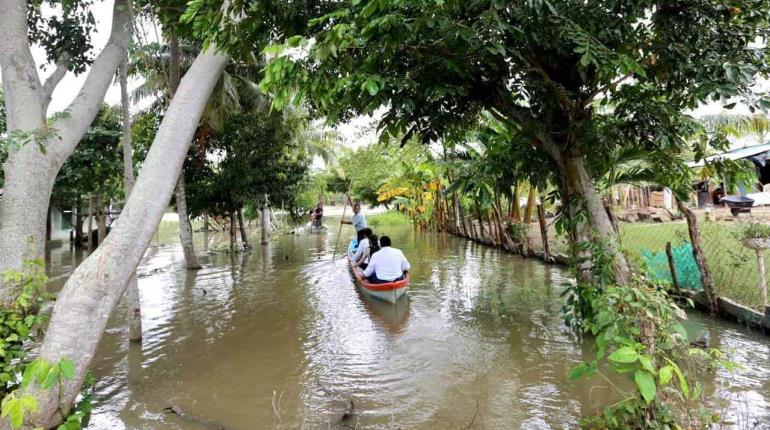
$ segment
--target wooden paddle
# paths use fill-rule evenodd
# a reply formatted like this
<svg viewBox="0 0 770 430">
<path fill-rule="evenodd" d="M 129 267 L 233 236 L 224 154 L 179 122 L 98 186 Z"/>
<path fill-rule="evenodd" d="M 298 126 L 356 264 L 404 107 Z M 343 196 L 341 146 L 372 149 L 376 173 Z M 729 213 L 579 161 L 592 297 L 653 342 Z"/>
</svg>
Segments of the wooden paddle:
<svg viewBox="0 0 770 430">
<path fill-rule="evenodd" d="M 347 199 L 346 201 L 343 208 L 342 218 L 340 224 L 337 237 L 335 243 L 332 259 L 332 261 L 334 261 L 336 256 L 336 252 L 338 245 L 339 239 L 341 234 L 342 226 L 343 226 L 342 221 L 344 221 L 344 218 L 348 204 Z M 353 180 L 351 179 L 349 186 L 348 192 L 346 194 L 346 198 L 349 198 L 349 194 L 352 189 Z"/>
</svg>

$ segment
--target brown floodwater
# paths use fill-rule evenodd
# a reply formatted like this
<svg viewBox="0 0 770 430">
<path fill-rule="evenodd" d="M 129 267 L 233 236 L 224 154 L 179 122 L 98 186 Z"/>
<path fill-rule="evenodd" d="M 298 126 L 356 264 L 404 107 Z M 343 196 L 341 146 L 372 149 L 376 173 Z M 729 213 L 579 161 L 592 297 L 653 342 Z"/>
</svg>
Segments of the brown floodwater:
<svg viewBox="0 0 770 430">
<path fill-rule="evenodd" d="M 355 288 L 344 259 L 331 262 L 336 233 L 318 234 L 301 233 L 276 236 L 268 246 L 256 245 L 251 253 L 232 256 L 222 253 L 202 257 L 202 271 L 184 271 L 182 254 L 174 233 L 176 224 L 164 223 L 158 242 L 154 241 L 139 269 L 144 337 L 141 345 L 126 342 L 125 307 L 122 302 L 112 319 L 93 364 L 97 395 L 89 429 L 244 429 L 283 428 L 562 429 L 577 427 L 580 416 L 615 397 L 602 380 L 568 380 L 569 368 L 590 357 L 590 349 L 566 329 L 562 322 L 560 293 L 571 280 L 569 272 L 442 234 L 416 232 L 408 227 L 385 227 L 377 230 L 390 235 L 412 263 L 412 281 L 407 298 L 394 306 L 369 299 Z M 692 337 L 706 336 L 713 346 L 724 348 L 741 367 L 731 373 L 721 370 L 702 379 L 710 399 L 737 428 L 766 428 L 770 418 L 770 338 L 735 324 L 717 321 L 693 312 L 687 325 Z M 80 257 L 63 248 L 50 251 L 51 276 L 67 273 Z M 196 233 L 198 251 L 226 239 Z M 343 423 L 339 421 L 350 400 L 355 404 L 355 415 Z M 351 230 L 344 230 L 338 249 L 344 250 Z M 164 411 L 169 405 L 182 412 L 182 416 Z"/>
</svg>

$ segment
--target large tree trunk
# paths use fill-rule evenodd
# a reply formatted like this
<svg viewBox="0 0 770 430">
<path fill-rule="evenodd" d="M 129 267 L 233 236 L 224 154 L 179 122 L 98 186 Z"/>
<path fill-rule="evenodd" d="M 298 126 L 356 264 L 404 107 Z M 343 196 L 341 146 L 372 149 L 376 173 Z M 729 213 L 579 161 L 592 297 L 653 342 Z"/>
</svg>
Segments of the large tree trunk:
<svg viewBox="0 0 770 430">
<path fill-rule="evenodd" d="M 127 60 L 127 56 L 121 64 L 120 69 L 121 102 L 122 114 L 123 159 L 124 191 L 127 200 L 133 189 L 135 181 L 133 169 L 133 155 L 131 133 L 131 122 L 129 108 L 128 87 L 127 83 L 128 79 Z M 126 292 L 128 327 L 128 337 L 129 341 L 136 342 L 141 341 L 142 335 L 142 324 L 140 300 L 136 270 L 127 282 Z"/>
<path fill-rule="evenodd" d="M 248 241 L 248 237 L 246 227 L 244 220 L 243 214 L 241 209 L 237 211 L 240 229 L 241 240 L 243 243 L 244 248 L 249 248 L 250 246 Z"/>
<path fill-rule="evenodd" d="M 621 252 L 617 234 L 611 223 L 606 211 L 602 200 L 596 191 L 586 168 L 584 156 L 576 156 L 562 155 L 561 161 L 558 165 L 562 191 L 570 216 L 573 220 L 577 219 L 577 214 L 581 209 L 577 206 L 582 203 L 587 216 L 587 223 L 580 223 L 576 225 L 573 234 L 573 250 L 579 242 L 592 240 L 593 230 L 598 235 L 597 239 L 601 241 L 602 245 L 612 257 L 612 270 L 615 282 L 622 285 L 626 284 L 630 278 L 630 269 L 625 255 Z M 578 257 L 577 265 L 579 278 L 589 282 L 593 280 L 592 263 L 589 255 L 581 255 L 580 251 L 574 250 L 573 255 Z"/>
<path fill-rule="evenodd" d="M 30 47 L 27 23 L 28 2 L 24 0 L 4 0 L 0 17 L 0 61 L 7 114 L 7 135 L 15 133 L 29 134 L 50 128 L 58 132 L 46 141 L 24 145 L 20 149 L 9 151 L 4 167 L 4 194 L 0 204 L 0 273 L 10 270 L 23 270 L 25 260 L 43 257 L 46 215 L 55 178 L 62 165 L 71 154 L 96 115 L 130 40 L 130 18 L 127 0 L 115 0 L 111 33 L 107 44 L 95 60 L 79 93 L 67 109 L 68 115 L 59 117 L 49 126 L 46 122 L 46 111 L 53 91 L 67 70 L 66 58 L 62 58 L 55 71 L 44 83 L 40 81 Z M 8 303 L 14 300 L 16 293 L 0 279 L 0 302 Z M 41 151 L 38 144 L 45 146 L 46 152 Z"/>
<path fill-rule="evenodd" d="M 513 211 L 511 217 L 516 223 L 521 222 L 521 208 L 520 204 L 521 184 L 517 183 L 513 191 L 512 201 L 511 202 Z"/>
<path fill-rule="evenodd" d="M 178 177 L 175 196 L 176 198 L 176 207 L 179 220 L 179 234 L 185 260 L 186 268 L 190 270 L 196 270 L 202 267 L 199 262 L 195 253 L 193 241 L 192 227 L 190 221 L 187 211 L 184 172 L 183 169 Z M 178 36 L 172 33 L 169 39 L 170 58 L 169 61 L 169 81 L 171 98 L 175 93 L 180 81 L 180 56 Z"/>
<path fill-rule="evenodd" d="M 523 222 L 528 225 L 532 222 L 532 216 L 535 210 L 537 193 L 537 189 L 534 185 L 530 184 L 529 189 L 526 210 L 525 210 Z"/>
<path fill-rule="evenodd" d="M 42 389 L 35 382 L 21 394 L 32 394 L 38 400 L 39 410 L 29 419 L 30 425 L 48 428 L 56 426 L 68 412 L 81 387 L 99 341 L 110 316 L 151 239 L 168 204 L 198 122 L 212 90 L 228 61 L 228 57 L 216 53 L 216 46 L 211 46 L 206 52 L 199 55 L 187 73 L 167 111 L 144 163 L 142 171 L 120 218 L 106 241 L 77 268 L 59 293 L 47 331 L 38 356 L 51 363 L 58 363 L 63 357 L 75 362 L 75 377 L 49 389 Z"/>
</svg>

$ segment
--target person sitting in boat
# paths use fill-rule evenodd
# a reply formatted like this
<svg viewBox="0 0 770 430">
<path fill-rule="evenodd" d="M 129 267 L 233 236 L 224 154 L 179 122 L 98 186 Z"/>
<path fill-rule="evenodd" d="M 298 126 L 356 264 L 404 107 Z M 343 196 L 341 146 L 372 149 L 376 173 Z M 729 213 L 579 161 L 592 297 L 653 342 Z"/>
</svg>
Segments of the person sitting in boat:
<svg viewBox="0 0 770 430">
<path fill-rule="evenodd" d="M 318 228 L 322 227 L 323 209 L 324 202 L 323 195 L 319 195 L 319 200 L 317 204 L 311 211 L 310 222 L 311 220 L 311 226 Z"/>
<path fill-rule="evenodd" d="M 392 282 L 402 280 L 411 267 L 408 261 L 401 250 L 391 247 L 391 239 L 387 236 L 380 237 L 380 248 L 375 254 L 371 254 L 369 262 L 363 273 L 364 277 L 371 283 L 375 284 Z"/>
<path fill-rule="evenodd" d="M 362 229 L 361 234 L 364 237 L 357 242 L 356 252 L 352 255 L 352 260 L 354 264 L 358 263 L 363 262 L 364 256 L 369 254 L 370 239 L 369 238 L 373 232 L 369 227 Z"/>
<path fill-rule="evenodd" d="M 357 237 L 358 243 L 362 241 L 364 237 L 362 231 L 363 229 L 367 228 L 367 223 L 363 213 L 361 209 L 361 205 L 357 202 L 353 202 L 349 194 L 348 193 L 347 198 L 348 204 L 352 206 L 354 214 L 350 221 L 341 220 L 341 224 L 345 224 L 352 225 L 355 229 L 357 233 Z"/>
<path fill-rule="evenodd" d="M 366 248 L 363 252 L 358 260 L 356 260 L 354 255 L 353 265 L 354 269 L 360 268 L 361 269 L 366 269 L 370 259 L 371 255 L 378 251 L 380 249 L 378 236 L 374 234 L 370 234 L 366 239 L 363 239 L 368 242 Z M 367 228 L 366 230 L 372 231 Z"/>
</svg>

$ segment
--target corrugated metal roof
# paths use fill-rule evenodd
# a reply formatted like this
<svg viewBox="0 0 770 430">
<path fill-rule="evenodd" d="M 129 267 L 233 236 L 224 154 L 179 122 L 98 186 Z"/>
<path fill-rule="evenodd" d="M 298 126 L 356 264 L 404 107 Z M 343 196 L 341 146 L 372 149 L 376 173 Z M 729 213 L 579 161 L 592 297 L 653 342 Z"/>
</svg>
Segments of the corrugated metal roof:
<svg viewBox="0 0 770 430">
<path fill-rule="evenodd" d="M 722 153 L 710 156 L 705 159 L 698 162 L 689 162 L 688 167 L 700 167 L 704 165 L 706 161 L 723 160 L 736 160 L 743 159 L 754 156 L 761 153 L 770 151 L 770 142 L 762 144 L 733 149 Z"/>
</svg>

